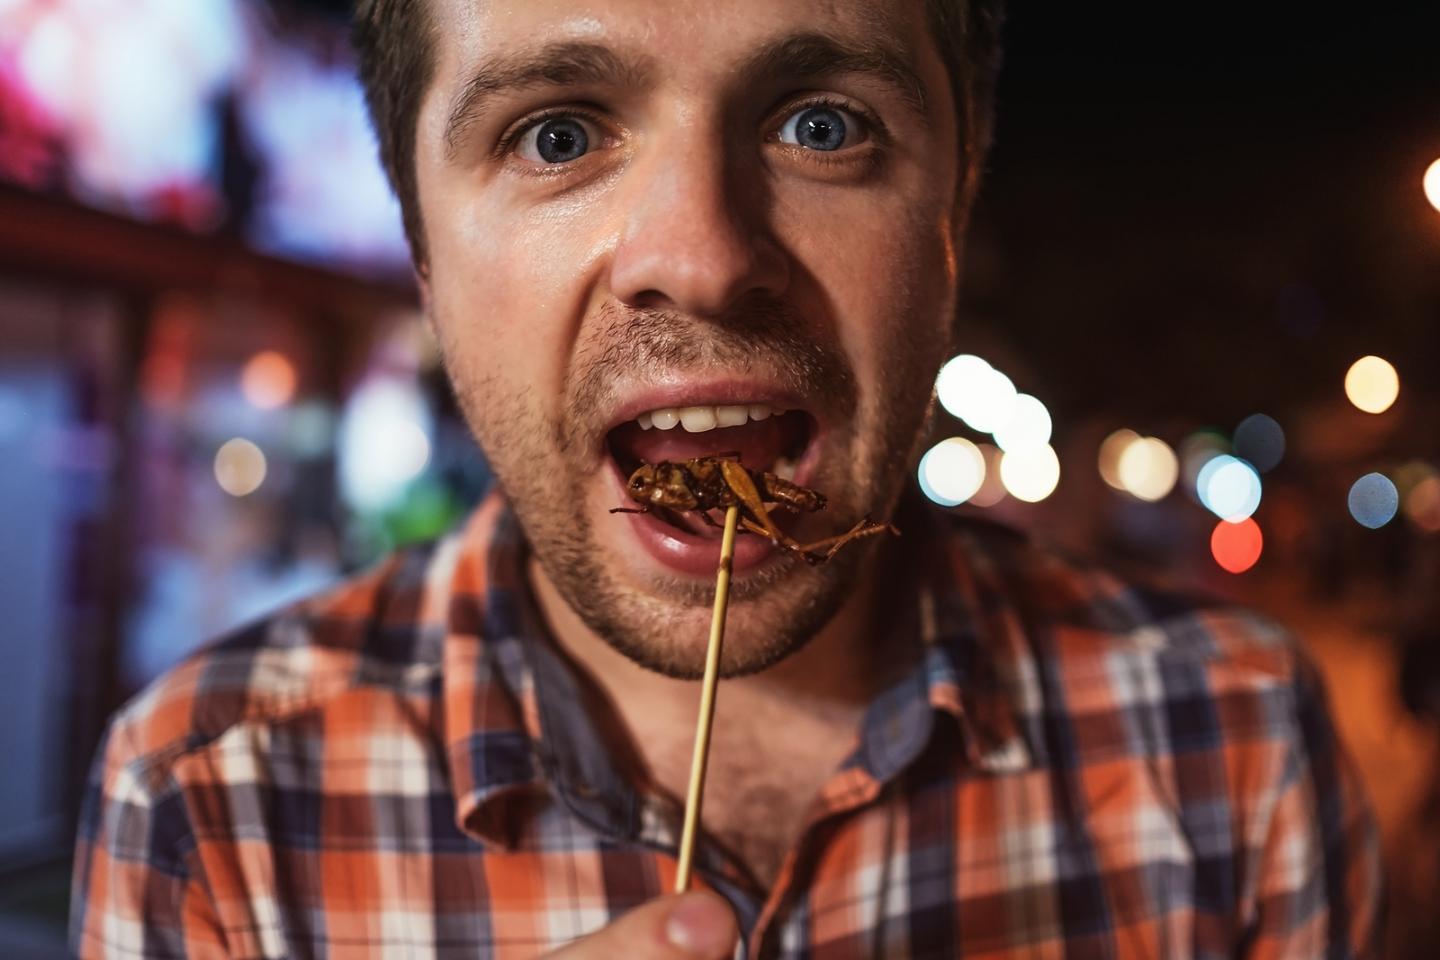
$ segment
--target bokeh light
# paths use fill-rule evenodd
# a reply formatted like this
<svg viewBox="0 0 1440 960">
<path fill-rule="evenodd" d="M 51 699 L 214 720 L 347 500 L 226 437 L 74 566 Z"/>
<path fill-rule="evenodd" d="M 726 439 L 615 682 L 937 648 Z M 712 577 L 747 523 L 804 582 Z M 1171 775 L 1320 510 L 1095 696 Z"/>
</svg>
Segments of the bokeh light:
<svg viewBox="0 0 1440 960">
<path fill-rule="evenodd" d="M 1423 178 L 1423 187 L 1425 195 L 1435 210 L 1440 211 L 1440 159 L 1436 159 L 1428 168 Z"/>
<path fill-rule="evenodd" d="M 272 349 L 256 353 L 243 367 L 240 381 L 242 393 L 250 404 L 262 410 L 278 409 L 293 400 L 297 385 L 297 374 L 294 364 L 284 355 Z"/>
<path fill-rule="evenodd" d="M 241 438 L 234 438 L 224 443 L 216 453 L 213 466 L 215 478 L 222 490 L 234 497 L 245 497 L 259 489 L 266 477 L 268 468 L 266 457 L 261 449 L 251 441 Z"/>
<path fill-rule="evenodd" d="M 1154 437 L 1144 437 L 1136 440 L 1128 445 L 1121 456 L 1118 466 L 1118 474 L 1125 491 L 1141 500 L 1152 502 L 1162 499 L 1172 491 L 1178 478 L 1179 462 L 1173 450 L 1163 441 Z"/>
<path fill-rule="evenodd" d="M 297 405 L 286 419 L 285 434 L 292 453 L 303 458 L 317 458 L 331 451 L 334 447 L 336 428 L 336 416 L 332 406 L 320 400 L 311 400 Z"/>
<path fill-rule="evenodd" d="M 1199 475 L 1201 470 L 1219 455 L 1229 454 L 1231 449 L 1228 439 L 1217 430 L 1203 429 L 1192 433 L 1183 440 L 1179 449 L 1179 456 L 1181 468 L 1181 481 L 1187 492 L 1199 499 Z"/>
<path fill-rule="evenodd" d="M 950 413 L 978 432 L 991 433 L 1008 421 L 1017 395 L 1013 382 L 1005 375 L 977 356 L 966 354 L 953 358 L 942 367 L 936 382 L 936 389 L 942 406 Z"/>
<path fill-rule="evenodd" d="M 1051 437 L 1053 426 L 1052 417 L 1043 402 L 1028 394 L 1016 394 L 1010 405 L 1008 418 L 992 432 L 996 446 L 1003 451 L 1015 451 L 1047 444 Z"/>
<path fill-rule="evenodd" d="M 1399 389 L 1399 379 L 1395 368 L 1384 359 L 1374 355 L 1361 358 L 1351 365 L 1345 377 L 1345 392 L 1351 403 L 1364 412 L 1378 414 L 1388 409 L 1397 400 Z"/>
<path fill-rule="evenodd" d="M 1407 516 L 1416 527 L 1426 533 L 1440 533 L 1440 476 L 1432 475 L 1422 480 L 1411 489 L 1404 499 L 1404 509 Z"/>
<path fill-rule="evenodd" d="M 1348 504 L 1351 515 L 1361 525 L 1371 529 L 1377 529 L 1386 525 L 1393 519 L 1399 509 L 1399 493 L 1394 483 L 1381 473 L 1371 473 L 1362 477 L 1353 484 L 1348 494 Z"/>
<path fill-rule="evenodd" d="M 984 455 L 975 444 L 965 438 L 953 437 L 939 442 L 922 457 L 918 472 L 918 479 L 922 490 L 929 499 L 944 506 L 956 506 L 969 500 L 981 487 L 985 479 L 986 465 Z"/>
<path fill-rule="evenodd" d="M 995 446 L 988 443 L 982 443 L 977 445 L 985 459 L 986 469 L 985 478 L 979 489 L 968 501 L 971 505 L 987 508 L 996 506 L 1008 496 L 1000 472 L 1000 462 L 1004 454 Z"/>
<path fill-rule="evenodd" d="M 1236 523 L 1253 515 L 1258 508 L 1262 497 L 1262 485 L 1259 475 L 1249 463 L 1229 455 L 1221 455 L 1213 458 L 1202 467 L 1197 478 L 1196 488 L 1201 504 L 1223 520 Z"/>
<path fill-rule="evenodd" d="M 1286 438 L 1283 430 L 1277 421 L 1261 412 L 1245 418 L 1237 427 L 1234 433 L 1234 452 L 1262 473 L 1270 471 L 1282 461 L 1286 447 Z"/>
<path fill-rule="evenodd" d="M 1403 503 L 1412 489 L 1428 478 L 1437 475 L 1437 469 L 1423 460 L 1412 460 L 1403 464 L 1388 474 L 1395 484 Z"/>
<path fill-rule="evenodd" d="M 962 412 L 977 404 L 976 394 L 988 371 L 992 369 L 988 362 L 977 356 L 963 353 L 951 359 L 942 366 L 936 379 L 936 391 L 941 406 L 954 417 L 964 420 Z"/>
<path fill-rule="evenodd" d="M 1125 486 L 1119 472 L 1120 461 L 1129 445 L 1140 439 L 1140 435 L 1134 431 L 1127 428 L 1122 428 L 1108 435 L 1100 445 L 1098 463 L 1100 475 L 1106 484 L 1119 491 L 1125 491 Z"/>
<path fill-rule="evenodd" d="M 1213 530 L 1211 538 L 1211 553 L 1217 564 L 1230 573 L 1239 574 L 1251 569 L 1258 561 L 1263 551 L 1263 535 L 1261 529 L 1252 517 L 1235 523 L 1221 520 Z"/>
<path fill-rule="evenodd" d="M 430 458 L 429 414 L 415 385 L 385 380 L 372 380 L 359 387 L 352 396 L 340 423 L 339 472 L 342 491 L 348 502 L 362 510 L 383 510 L 403 495 L 410 482 L 423 472 Z"/>
<path fill-rule="evenodd" d="M 1015 498 L 1024 502 L 1034 503 L 1044 500 L 1056 489 L 1060 475 L 1060 466 L 1057 453 L 1047 444 L 1010 452 L 1005 452 L 1000 461 L 1000 474 L 1006 490 Z"/>
</svg>

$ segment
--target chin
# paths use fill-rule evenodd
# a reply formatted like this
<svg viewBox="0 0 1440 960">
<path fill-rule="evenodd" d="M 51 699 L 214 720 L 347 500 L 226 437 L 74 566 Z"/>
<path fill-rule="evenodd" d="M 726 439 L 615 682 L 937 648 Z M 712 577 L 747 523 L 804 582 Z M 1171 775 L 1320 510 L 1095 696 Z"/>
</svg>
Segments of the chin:
<svg viewBox="0 0 1440 960">
<path fill-rule="evenodd" d="M 721 677 L 739 677 L 762 672 L 804 647 L 836 614 L 852 591 L 860 550 L 815 568 L 788 554 L 732 584 L 721 661 Z M 672 678 L 690 680 L 702 677 L 713 608 L 714 584 L 670 581 L 650 587 L 659 591 L 592 591 L 580 594 L 588 603 L 574 606 L 587 625 L 611 647 L 640 666 Z"/>
</svg>

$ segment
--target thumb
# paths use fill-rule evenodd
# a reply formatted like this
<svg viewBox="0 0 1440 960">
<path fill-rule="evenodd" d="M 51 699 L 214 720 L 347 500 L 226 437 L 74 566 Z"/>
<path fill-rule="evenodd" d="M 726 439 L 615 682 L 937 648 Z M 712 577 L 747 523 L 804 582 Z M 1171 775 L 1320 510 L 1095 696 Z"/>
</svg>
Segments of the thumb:
<svg viewBox="0 0 1440 960">
<path fill-rule="evenodd" d="M 723 960 L 733 955 L 738 935 L 736 922 L 730 906 L 714 893 L 695 891 L 689 893 L 664 897 L 638 907 L 596 933 L 577 941 L 550 955 L 552 960 L 587 960 L 591 958 L 627 957 L 636 960 Z"/>
</svg>

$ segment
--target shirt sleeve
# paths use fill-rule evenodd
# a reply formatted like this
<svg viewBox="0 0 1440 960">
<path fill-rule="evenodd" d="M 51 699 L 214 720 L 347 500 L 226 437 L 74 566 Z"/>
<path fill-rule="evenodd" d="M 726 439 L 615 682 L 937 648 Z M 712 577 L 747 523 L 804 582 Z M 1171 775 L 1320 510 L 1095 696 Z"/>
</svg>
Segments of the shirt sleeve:
<svg viewBox="0 0 1440 960">
<path fill-rule="evenodd" d="M 112 721 L 92 766 L 79 820 L 73 877 L 69 933 L 71 953 L 82 958 L 218 958 L 227 956 L 221 928 L 194 859 L 195 844 L 182 793 L 173 780 L 160 773 L 131 747 L 123 720 Z"/>
<path fill-rule="evenodd" d="M 1383 880 L 1378 832 L 1354 766 L 1335 734 L 1328 710 L 1322 679 L 1314 666 L 1302 656 L 1295 676 L 1295 726 L 1282 780 L 1261 855 L 1256 888 L 1256 915 L 1248 933 L 1249 948 L 1242 955 L 1259 960 L 1324 957 L 1336 960 L 1377 957 L 1380 950 Z"/>
</svg>

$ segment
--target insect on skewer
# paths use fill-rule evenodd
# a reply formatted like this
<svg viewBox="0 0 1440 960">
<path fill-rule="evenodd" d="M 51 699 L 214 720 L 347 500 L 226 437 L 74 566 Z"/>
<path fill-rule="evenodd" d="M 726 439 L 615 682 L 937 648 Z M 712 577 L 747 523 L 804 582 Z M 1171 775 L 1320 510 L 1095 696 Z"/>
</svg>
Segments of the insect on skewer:
<svg viewBox="0 0 1440 960">
<path fill-rule="evenodd" d="M 640 507 L 613 507 L 610 513 L 647 513 L 657 506 L 680 512 L 697 512 L 710 526 L 720 526 L 707 511 L 739 507 L 739 531 L 763 536 L 783 548 L 799 554 L 812 564 L 821 564 L 832 558 L 843 546 L 859 538 L 887 531 L 898 534 L 893 525 L 863 518 L 845 533 L 801 545 L 777 527 L 765 504 L 772 503 L 791 512 L 815 512 L 826 508 L 825 495 L 770 473 L 748 470 L 734 453 L 673 462 L 669 461 L 641 465 L 628 479 L 626 492 Z"/>
<path fill-rule="evenodd" d="M 899 534 L 889 523 L 877 523 L 865 517 L 845 533 L 806 544 L 796 542 L 777 527 L 765 506 L 768 501 L 791 511 L 819 511 L 827 505 L 825 495 L 767 472 L 749 471 L 734 453 L 675 462 L 664 461 L 639 467 L 627 482 L 627 493 L 641 508 L 612 508 L 611 513 L 649 513 L 654 506 L 682 512 L 695 511 L 711 526 L 720 526 L 706 511 L 723 508 L 725 512 L 715 598 L 678 860 L 675 893 L 687 891 L 692 871 L 695 839 L 698 833 L 728 597 L 735 538 L 740 531 L 760 535 L 816 564 L 827 562 L 840 548 L 858 538 L 886 531 Z"/>
</svg>

